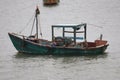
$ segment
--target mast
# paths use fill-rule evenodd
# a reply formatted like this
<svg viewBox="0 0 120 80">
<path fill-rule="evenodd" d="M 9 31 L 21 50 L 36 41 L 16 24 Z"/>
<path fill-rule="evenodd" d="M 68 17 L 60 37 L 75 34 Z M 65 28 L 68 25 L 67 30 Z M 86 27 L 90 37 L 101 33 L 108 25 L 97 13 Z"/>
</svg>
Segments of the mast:
<svg viewBox="0 0 120 80">
<path fill-rule="evenodd" d="M 36 37 L 38 40 L 38 16 L 40 13 L 39 9 L 38 8 L 37 6 L 35 14 L 36 22 Z"/>
</svg>

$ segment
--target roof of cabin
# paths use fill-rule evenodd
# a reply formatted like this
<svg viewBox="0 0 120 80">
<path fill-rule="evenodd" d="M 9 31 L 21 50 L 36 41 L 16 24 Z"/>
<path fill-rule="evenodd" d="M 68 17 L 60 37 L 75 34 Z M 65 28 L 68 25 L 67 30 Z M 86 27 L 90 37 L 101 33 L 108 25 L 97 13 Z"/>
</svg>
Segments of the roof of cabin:
<svg viewBox="0 0 120 80">
<path fill-rule="evenodd" d="M 84 23 L 80 24 L 60 24 L 52 25 L 52 27 L 59 27 L 57 28 L 61 27 L 69 28 L 73 27 L 71 28 L 78 27 L 85 26 L 86 24 L 87 23 Z"/>
</svg>

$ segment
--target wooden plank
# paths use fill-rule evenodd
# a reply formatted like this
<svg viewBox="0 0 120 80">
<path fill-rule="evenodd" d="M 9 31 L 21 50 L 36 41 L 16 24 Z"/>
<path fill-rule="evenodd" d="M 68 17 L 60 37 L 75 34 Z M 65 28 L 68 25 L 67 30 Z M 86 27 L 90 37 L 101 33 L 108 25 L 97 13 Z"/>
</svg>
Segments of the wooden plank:
<svg viewBox="0 0 120 80">
<path fill-rule="evenodd" d="M 73 31 L 65 31 L 63 32 L 70 33 L 75 33 Z M 76 33 L 84 33 L 86 31 L 77 31 Z"/>
</svg>

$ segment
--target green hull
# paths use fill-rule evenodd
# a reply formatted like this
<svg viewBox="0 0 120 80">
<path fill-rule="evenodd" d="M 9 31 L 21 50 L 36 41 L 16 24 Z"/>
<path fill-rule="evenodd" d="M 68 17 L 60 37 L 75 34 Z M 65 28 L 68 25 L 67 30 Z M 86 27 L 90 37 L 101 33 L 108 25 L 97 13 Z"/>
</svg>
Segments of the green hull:
<svg viewBox="0 0 120 80">
<path fill-rule="evenodd" d="M 85 49 L 75 48 L 59 47 L 54 47 L 46 45 L 41 45 L 25 39 L 23 39 L 11 33 L 8 33 L 11 40 L 14 46 L 19 52 L 31 54 L 42 54 L 47 55 L 45 54 L 60 55 L 91 55 L 100 54 L 104 53 L 104 52 L 106 49 L 108 45 L 100 46 L 102 47 L 97 47 L 89 49 Z"/>
</svg>

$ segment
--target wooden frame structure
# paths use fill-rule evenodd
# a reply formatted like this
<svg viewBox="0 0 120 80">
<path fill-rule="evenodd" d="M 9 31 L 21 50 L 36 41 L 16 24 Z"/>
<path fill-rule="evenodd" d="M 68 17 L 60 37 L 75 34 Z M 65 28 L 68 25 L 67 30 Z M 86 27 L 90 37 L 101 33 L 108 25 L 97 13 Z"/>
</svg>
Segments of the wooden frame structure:
<svg viewBox="0 0 120 80">
<path fill-rule="evenodd" d="M 81 24 L 64 24 L 56 25 L 52 25 L 52 42 L 54 39 L 54 35 L 55 31 L 54 28 L 62 28 L 63 33 L 62 34 L 63 39 L 65 36 L 66 38 L 65 33 L 73 33 L 74 44 L 75 43 L 76 45 L 76 37 L 77 39 L 76 33 L 84 33 L 84 38 L 85 42 L 87 39 L 86 35 L 88 34 L 86 33 L 87 27 L 86 29 L 87 24 L 85 23 Z M 65 31 L 66 28 L 73 28 L 73 31 Z M 84 31 L 78 31 L 79 28 L 83 27 L 84 27 Z"/>
</svg>

